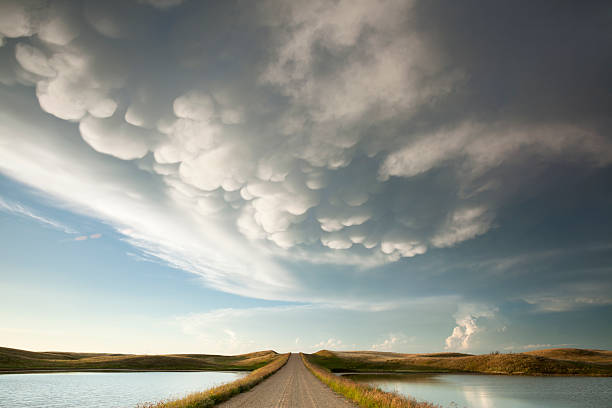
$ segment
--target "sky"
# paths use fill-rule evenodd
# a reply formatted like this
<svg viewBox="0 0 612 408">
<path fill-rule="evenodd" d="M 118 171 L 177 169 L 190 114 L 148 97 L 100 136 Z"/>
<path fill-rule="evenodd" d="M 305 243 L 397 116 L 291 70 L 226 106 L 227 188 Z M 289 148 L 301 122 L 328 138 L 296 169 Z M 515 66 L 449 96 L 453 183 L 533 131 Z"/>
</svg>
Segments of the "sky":
<svg viewBox="0 0 612 408">
<path fill-rule="evenodd" d="M 514 352 L 555 347 L 612 349 L 612 77 L 612 5 L 605 1 L 523 1 L 351 0 L 294 2 L 267 0 L 257 2 L 177 0 L 76 1 L 0 0 L 0 345 L 24 349 L 140 353 L 241 353 L 266 349 L 313 352 L 320 349 L 416 352 Z"/>
</svg>

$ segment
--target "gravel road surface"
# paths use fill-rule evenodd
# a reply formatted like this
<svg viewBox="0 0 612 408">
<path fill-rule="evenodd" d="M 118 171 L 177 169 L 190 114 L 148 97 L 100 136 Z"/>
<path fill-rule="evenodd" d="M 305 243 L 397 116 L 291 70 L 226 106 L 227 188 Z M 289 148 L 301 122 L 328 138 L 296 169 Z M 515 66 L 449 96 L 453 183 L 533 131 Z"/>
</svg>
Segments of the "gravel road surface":
<svg viewBox="0 0 612 408">
<path fill-rule="evenodd" d="M 267 379 L 247 392 L 242 393 L 218 406 L 224 408 L 247 408 L 290 407 L 294 408 L 325 407 L 333 408 L 338 407 L 356 407 L 323 384 L 305 367 L 299 354 L 294 353 L 290 357 L 286 365 Z"/>
</svg>

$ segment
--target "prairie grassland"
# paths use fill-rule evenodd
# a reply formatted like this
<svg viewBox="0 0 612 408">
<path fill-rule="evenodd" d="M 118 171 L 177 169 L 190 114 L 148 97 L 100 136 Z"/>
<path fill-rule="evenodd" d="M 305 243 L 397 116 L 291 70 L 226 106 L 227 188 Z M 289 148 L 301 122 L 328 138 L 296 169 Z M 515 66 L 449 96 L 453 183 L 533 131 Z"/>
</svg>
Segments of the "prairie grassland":
<svg viewBox="0 0 612 408">
<path fill-rule="evenodd" d="M 322 350 L 310 356 L 310 361 L 334 372 L 463 372 L 497 374 L 530 375 L 563 375 L 612 376 L 612 352 L 600 350 L 566 349 L 549 349 L 523 353 L 495 353 L 479 355 L 456 353 L 408 354 L 369 351 L 357 352 L 347 352 Z"/>
<path fill-rule="evenodd" d="M 142 404 L 137 407 L 142 408 L 198 408 L 211 407 L 229 399 L 234 396 L 250 389 L 277 371 L 285 365 L 290 355 L 288 354 L 277 355 L 274 360 L 266 365 L 254 371 L 247 376 L 230 383 L 192 394 L 180 399 L 155 403 Z"/>
<path fill-rule="evenodd" d="M 152 355 L 112 354 L 108 353 L 37 352 L 0 347 L 0 372 L 7 373 L 13 372 L 42 371 L 162 371 L 185 370 L 210 371 L 251 371 L 266 365 L 279 354 L 270 350 L 232 356 L 192 354 Z"/>
<path fill-rule="evenodd" d="M 360 407 L 369 408 L 440 408 L 440 406 L 425 402 L 419 402 L 413 399 L 407 398 L 396 393 L 384 392 L 377 388 L 367 385 L 357 383 L 349 379 L 337 376 L 333 374 L 328 370 L 312 363 L 306 355 L 301 354 L 303 361 L 307 368 L 321 381 L 328 386 L 334 391 L 357 403 Z"/>
</svg>

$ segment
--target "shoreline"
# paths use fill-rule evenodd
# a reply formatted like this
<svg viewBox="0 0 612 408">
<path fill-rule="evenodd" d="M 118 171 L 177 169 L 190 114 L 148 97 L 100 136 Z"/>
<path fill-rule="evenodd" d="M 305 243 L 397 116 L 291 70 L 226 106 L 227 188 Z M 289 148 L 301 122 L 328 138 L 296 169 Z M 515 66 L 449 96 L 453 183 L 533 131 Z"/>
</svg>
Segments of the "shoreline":
<svg viewBox="0 0 612 408">
<path fill-rule="evenodd" d="M 596 377 L 607 378 L 612 377 L 612 374 L 558 374 L 536 373 L 515 373 L 493 372 L 485 372 L 451 371 L 352 371 L 348 372 L 340 371 L 332 371 L 332 373 L 339 376 L 352 375 L 417 375 L 421 374 L 436 375 L 452 374 L 453 375 L 488 375 L 497 376 L 520 377 L 586 377 L 584 378 Z"/>
<path fill-rule="evenodd" d="M 11 374 L 39 374 L 56 373 L 89 372 L 94 373 L 98 372 L 119 373 L 123 372 L 128 373 L 153 372 L 220 372 L 235 373 L 240 372 L 249 373 L 249 370 L 235 369 L 225 369 L 221 370 L 207 369 L 164 369 L 158 370 L 136 369 L 58 369 L 60 370 L 52 369 L 42 369 L 38 370 L 0 370 L 0 375 Z"/>
</svg>

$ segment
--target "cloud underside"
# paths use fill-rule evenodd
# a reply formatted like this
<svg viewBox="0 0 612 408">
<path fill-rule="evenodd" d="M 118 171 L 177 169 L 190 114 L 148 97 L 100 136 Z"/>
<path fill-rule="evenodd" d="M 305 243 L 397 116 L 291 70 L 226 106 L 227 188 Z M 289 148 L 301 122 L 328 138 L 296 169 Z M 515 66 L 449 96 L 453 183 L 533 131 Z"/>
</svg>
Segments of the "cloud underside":
<svg viewBox="0 0 612 408">
<path fill-rule="evenodd" d="M 150 255 L 203 276 L 216 287 L 243 294 L 275 298 L 297 283 L 275 260 L 373 267 L 423 255 L 435 248 L 443 251 L 484 235 L 497 226 L 498 215 L 509 201 L 533 192 L 533 186 L 522 182 L 526 173 L 545 171 L 546 167 L 568 162 L 580 169 L 601 169 L 612 163 L 612 146 L 607 125 L 606 80 L 594 67 L 609 58 L 609 46 L 600 54 L 576 47 L 568 52 L 551 46 L 530 16 L 542 14 L 535 4 L 526 12 L 506 4 L 506 15 L 474 27 L 474 34 L 464 34 L 471 18 L 459 5 L 398 1 L 378 5 L 368 1 L 313 2 L 242 4 L 241 14 L 230 1 L 211 11 L 194 2 L 152 0 L 105 5 L 96 2 L 6 1 L 0 5 L 0 30 L 4 44 L 0 51 L 0 82 L 11 89 L 22 87 L 35 93 L 40 109 L 79 132 L 80 138 L 52 145 L 64 151 L 64 158 L 84 149 L 69 146 L 86 143 L 91 154 L 72 157 L 73 168 L 56 174 L 70 189 L 48 186 L 34 158 L 42 165 L 51 163 L 27 138 L 11 145 L 12 132 L 4 128 L 5 172 L 111 222 L 134 244 Z M 473 315 L 459 319 L 449 347 L 462 348 L 476 329 Z M 90 167 L 79 175 L 92 184 L 101 176 L 105 182 L 93 191 L 70 173 L 94 155 L 104 157 L 91 163 L 108 170 L 103 176 Z M 495 47 L 502 31 L 510 50 L 521 45 L 520 54 L 504 54 Z M 581 22 L 586 26 L 600 14 L 594 10 Z M 594 40 L 579 29 L 576 42 Z M 563 18 L 568 11 L 561 6 L 551 18 Z M 108 207 L 91 203 L 89 193 Z M 255 259 L 254 273 L 243 271 Z M 534 41 L 518 41 L 526 35 L 534 35 Z M 30 168 L 24 174 L 10 164 Z M 541 59 L 532 58 L 542 49 L 547 50 Z M 507 68 L 518 59 L 516 72 Z M 440 7 L 450 7 L 454 12 L 442 13 Z M 575 58 L 586 63 L 575 67 Z"/>
</svg>

